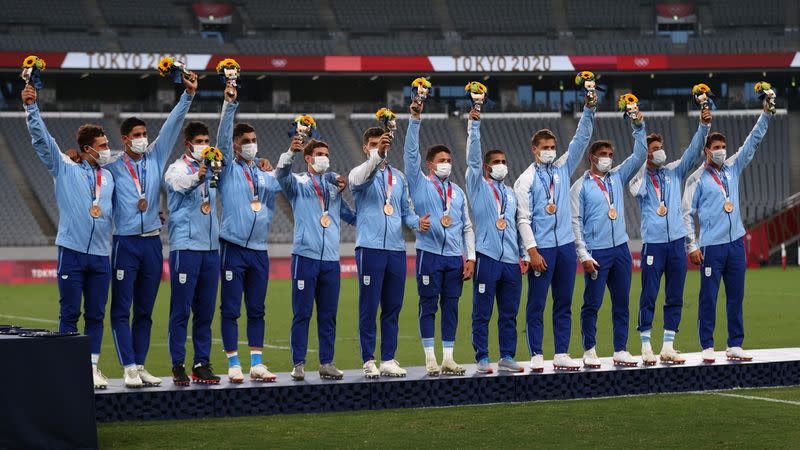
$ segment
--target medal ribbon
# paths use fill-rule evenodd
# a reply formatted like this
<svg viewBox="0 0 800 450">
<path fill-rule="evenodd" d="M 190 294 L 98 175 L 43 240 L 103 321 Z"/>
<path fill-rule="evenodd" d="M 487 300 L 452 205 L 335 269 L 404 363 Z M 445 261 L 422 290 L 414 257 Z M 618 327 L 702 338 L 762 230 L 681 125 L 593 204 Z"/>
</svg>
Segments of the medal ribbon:
<svg viewBox="0 0 800 450">
<path fill-rule="evenodd" d="M 716 174 L 716 170 L 706 163 L 706 169 L 710 174 L 720 188 L 727 202 L 729 200 L 727 184 L 727 180 L 724 176 L 722 179 L 726 181 L 721 181 L 720 177 Z"/>
<path fill-rule="evenodd" d="M 258 184 L 257 178 L 254 184 L 254 174 L 252 174 L 252 168 L 246 166 L 246 164 L 241 164 L 242 169 L 245 177 L 250 187 L 250 191 L 252 192 L 252 199 L 257 201 L 258 197 Z"/>
<path fill-rule="evenodd" d="M 602 191 L 609 205 L 609 208 L 612 208 L 614 204 L 613 197 L 613 191 L 606 188 L 606 181 L 602 180 L 593 173 L 590 172 L 590 174 L 596 183 Z M 606 179 L 608 179 L 610 185 L 610 179 L 607 175 Z"/>
<path fill-rule="evenodd" d="M 505 214 L 506 204 L 505 190 L 502 187 L 501 190 L 503 195 L 501 196 L 497 189 L 496 189 L 494 185 L 488 177 L 485 178 L 493 192 L 495 201 L 498 211 L 499 218 L 503 218 Z"/>
<path fill-rule="evenodd" d="M 101 190 L 102 176 L 102 169 L 98 166 L 95 170 L 96 176 L 96 180 L 93 180 L 91 175 L 88 177 L 91 195 L 92 197 L 92 205 L 98 205 L 99 203 Z"/>
<path fill-rule="evenodd" d="M 322 190 L 316 180 L 313 176 L 311 176 L 312 182 L 317 194 L 323 214 L 327 214 L 328 210 L 328 203 L 329 201 L 328 192 L 326 188 L 324 195 Z"/>
<path fill-rule="evenodd" d="M 442 186 L 441 188 L 432 175 L 428 175 L 430 179 L 436 188 L 442 200 L 443 206 L 446 216 L 449 212 L 452 199 L 452 184 L 448 183 L 447 191 L 447 195 L 446 199 L 442 188 L 444 185 L 444 181 L 442 181 Z"/>
<path fill-rule="evenodd" d="M 545 191 L 547 198 L 548 203 L 554 203 L 554 179 L 552 173 L 548 170 L 547 172 L 550 178 L 549 191 L 548 190 L 544 178 L 539 170 L 538 165 L 536 171 L 536 172 L 541 182 L 542 186 Z"/>
<path fill-rule="evenodd" d="M 182 158 L 189 168 L 192 174 L 197 173 L 199 169 L 195 167 L 195 162 L 188 159 L 184 154 Z M 200 190 L 201 194 L 201 200 L 205 202 L 208 198 L 206 184 L 209 181 L 207 177 Z"/>
<path fill-rule="evenodd" d="M 391 198 L 393 178 L 391 167 L 387 165 L 386 167 L 388 174 L 387 186 L 385 189 L 381 182 L 381 189 L 384 194 L 385 200 L 385 204 L 391 204 Z"/>
<path fill-rule="evenodd" d="M 146 156 L 143 156 L 142 167 L 142 180 L 141 184 L 137 175 L 136 171 L 132 165 L 129 157 L 127 154 L 123 154 L 123 159 L 126 165 L 136 187 L 140 199 L 145 198 L 145 193 L 142 185 L 145 184 L 146 169 L 145 168 L 146 160 Z"/>
<path fill-rule="evenodd" d="M 664 195 L 664 190 L 661 189 L 660 186 L 664 186 L 661 175 L 659 170 L 657 179 L 652 170 L 647 169 L 647 171 L 652 184 L 655 190 L 657 198 L 658 198 L 661 205 L 665 203 Z"/>
</svg>

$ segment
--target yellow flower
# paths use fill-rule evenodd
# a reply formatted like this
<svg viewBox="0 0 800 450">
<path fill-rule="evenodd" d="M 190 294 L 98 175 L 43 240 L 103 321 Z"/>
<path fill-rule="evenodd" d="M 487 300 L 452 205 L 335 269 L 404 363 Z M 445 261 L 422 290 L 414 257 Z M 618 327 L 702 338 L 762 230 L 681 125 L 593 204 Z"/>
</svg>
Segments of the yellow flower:
<svg viewBox="0 0 800 450">
<path fill-rule="evenodd" d="M 311 126 L 312 128 L 316 129 L 317 126 L 315 121 L 312 116 L 308 115 L 301 115 L 296 117 L 294 121 L 306 126 Z"/>
<path fill-rule="evenodd" d="M 631 93 L 627 93 L 619 97 L 618 104 L 618 108 L 622 111 L 626 110 L 627 105 L 634 104 L 638 103 L 638 99 L 635 95 Z"/>
<path fill-rule="evenodd" d="M 376 118 L 380 121 L 388 121 L 393 120 L 396 118 L 396 114 L 387 108 L 381 108 L 375 113 Z"/>
<path fill-rule="evenodd" d="M 763 81 L 756 83 L 754 87 L 755 92 L 760 94 L 764 92 L 763 91 L 772 89 L 772 87 L 770 83 Z"/>
<path fill-rule="evenodd" d="M 222 154 L 217 148 L 213 147 L 208 147 L 203 150 L 201 154 L 204 159 L 219 161 L 222 161 Z"/>
<path fill-rule="evenodd" d="M 165 57 L 160 60 L 158 68 L 159 71 L 161 76 L 165 76 L 170 70 L 172 67 L 174 62 L 174 58 L 169 57 Z"/>
<path fill-rule="evenodd" d="M 481 83 L 476 81 L 472 81 L 465 86 L 465 91 L 467 91 L 472 93 L 481 94 L 486 92 L 487 90 L 486 86 Z"/>
<path fill-rule="evenodd" d="M 696 85 L 692 87 L 692 92 L 694 95 L 698 95 L 704 93 L 710 93 L 711 91 L 710 87 L 705 84 L 701 83 Z"/>
<path fill-rule="evenodd" d="M 584 81 L 587 81 L 594 80 L 595 76 L 592 72 L 588 71 L 582 71 L 577 74 L 575 78 L 575 84 L 579 86 L 582 86 Z"/>
<path fill-rule="evenodd" d="M 433 86 L 432 85 L 429 80 L 423 77 L 419 77 L 414 80 L 411 84 L 412 87 L 417 87 L 421 86 L 425 88 L 429 89 Z"/>
<path fill-rule="evenodd" d="M 217 72 L 221 72 L 224 68 L 235 68 L 240 69 L 240 65 L 233 59 L 231 58 L 227 58 L 222 60 L 217 64 L 216 69 Z"/>
<path fill-rule="evenodd" d="M 33 56 L 35 55 L 30 55 L 25 58 L 23 62 L 23 68 L 29 68 L 33 67 L 36 62 L 38 58 L 39 57 Z"/>
<path fill-rule="evenodd" d="M 45 60 L 41 58 L 37 58 L 36 64 L 37 68 L 41 71 L 43 71 L 46 69 L 46 65 Z"/>
</svg>

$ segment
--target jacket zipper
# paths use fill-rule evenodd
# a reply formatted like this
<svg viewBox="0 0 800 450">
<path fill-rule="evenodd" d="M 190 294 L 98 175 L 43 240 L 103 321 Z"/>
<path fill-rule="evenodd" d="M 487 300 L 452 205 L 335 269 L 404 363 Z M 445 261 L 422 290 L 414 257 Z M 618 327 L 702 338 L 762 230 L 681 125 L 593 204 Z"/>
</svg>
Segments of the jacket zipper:
<svg viewBox="0 0 800 450">
<path fill-rule="evenodd" d="M 249 244 L 249 240 L 251 239 L 254 228 L 256 221 L 256 212 L 253 212 L 253 220 L 251 225 L 251 229 L 245 244 L 245 246 L 246 248 Z"/>
</svg>

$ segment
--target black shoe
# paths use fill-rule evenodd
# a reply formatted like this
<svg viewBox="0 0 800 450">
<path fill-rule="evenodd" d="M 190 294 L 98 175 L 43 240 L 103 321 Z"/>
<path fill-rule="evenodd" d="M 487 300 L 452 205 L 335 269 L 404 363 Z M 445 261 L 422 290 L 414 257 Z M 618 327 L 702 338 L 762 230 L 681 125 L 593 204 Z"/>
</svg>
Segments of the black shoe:
<svg viewBox="0 0 800 450">
<path fill-rule="evenodd" d="M 190 386 L 190 379 L 187 374 L 185 368 L 183 364 L 178 364 L 173 366 L 172 370 L 173 378 L 173 384 L 179 386 Z"/>
<path fill-rule="evenodd" d="M 192 370 L 192 381 L 196 383 L 209 384 L 217 384 L 220 382 L 220 378 L 214 374 L 212 369 L 210 363 L 201 363 L 194 366 Z"/>
</svg>

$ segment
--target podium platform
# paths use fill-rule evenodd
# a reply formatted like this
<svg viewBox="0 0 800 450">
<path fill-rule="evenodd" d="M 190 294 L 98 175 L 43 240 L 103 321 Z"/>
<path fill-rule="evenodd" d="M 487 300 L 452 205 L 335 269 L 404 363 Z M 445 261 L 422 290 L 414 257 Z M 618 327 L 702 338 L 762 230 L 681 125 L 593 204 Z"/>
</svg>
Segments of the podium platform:
<svg viewBox="0 0 800 450">
<path fill-rule="evenodd" d="M 279 373 L 277 382 L 232 384 L 223 376 L 220 385 L 212 386 L 194 384 L 188 387 L 174 386 L 168 376 L 161 387 L 132 389 L 125 388 L 121 379 L 110 380 L 109 389 L 95 392 L 97 421 L 182 419 L 404 408 L 435 407 L 475 404 L 571 399 L 727 389 L 746 387 L 788 386 L 800 384 L 800 348 L 752 350 L 753 362 L 726 361 L 724 352 L 717 352 L 717 363 L 711 364 L 703 363 L 699 353 L 684 354 L 688 361 L 683 365 L 661 365 L 624 368 L 614 366 L 610 358 L 603 358 L 601 369 L 582 369 L 576 372 L 553 372 L 552 361 L 546 361 L 544 373 L 530 373 L 527 362 L 525 372 L 519 374 L 497 373 L 486 375 L 476 373 L 474 364 L 466 365 L 466 376 L 427 377 L 424 367 L 409 367 L 407 378 L 364 379 L 361 370 L 346 370 L 343 381 L 320 380 L 314 366 L 308 367 L 305 381 L 293 382 L 288 373 Z"/>
</svg>

